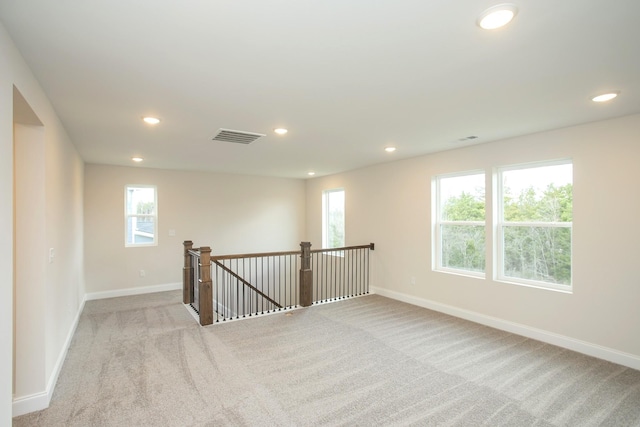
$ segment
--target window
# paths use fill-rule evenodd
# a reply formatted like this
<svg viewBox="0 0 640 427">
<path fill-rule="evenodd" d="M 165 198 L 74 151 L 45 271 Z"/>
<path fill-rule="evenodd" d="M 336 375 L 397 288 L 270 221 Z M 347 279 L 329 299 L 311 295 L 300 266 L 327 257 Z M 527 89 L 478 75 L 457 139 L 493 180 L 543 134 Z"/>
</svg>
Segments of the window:
<svg viewBox="0 0 640 427">
<path fill-rule="evenodd" d="M 331 189 L 323 192 L 323 202 L 322 206 L 323 212 L 322 224 L 323 228 L 323 248 L 336 248 L 345 246 L 345 193 L 343 189 Z"/>
<path fill-rule="evenodd" d="M 155 186 L 129 185 L 125 188 L 125 247 L 138 246 L 152 246 L 157 244 L 156 238 L 157 234 L 157 194 Z"/>
<path fill-rule="evenodd" d="M 556 289 L 569 290 L 571 285 L 572 229 L 572 163 L 569 161 L 557 162 L 504 168 L 498 169 L 497 178 L 497 278 L 501 280 Z"/>
<path fill-rule="evenodd" d="M 442 271 L 465 272 L 463 273 L 484 277 L 485 267 L 485 173 L 474 173 L 437 176 L 434 181 L 435 187 L 435 221 L 434 238 L 435 269 Z"/>
</svg>

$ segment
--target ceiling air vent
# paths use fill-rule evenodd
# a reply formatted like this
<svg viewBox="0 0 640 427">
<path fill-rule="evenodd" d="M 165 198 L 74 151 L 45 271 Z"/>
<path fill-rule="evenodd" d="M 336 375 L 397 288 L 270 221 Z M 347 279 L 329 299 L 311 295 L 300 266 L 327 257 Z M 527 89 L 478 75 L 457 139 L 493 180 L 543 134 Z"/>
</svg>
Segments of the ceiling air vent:
<svg viewBox="0 0 640 427">
<path fill-rule="evenodd" d="M 242 131 L 224 129 L 220 128 L 217 133 L 211 140 L 220 141 L 233 143 L 244 144 L 250 144 L 259 138 L 265 136 L 265 134 L 254 133 Z"/>
</svg>

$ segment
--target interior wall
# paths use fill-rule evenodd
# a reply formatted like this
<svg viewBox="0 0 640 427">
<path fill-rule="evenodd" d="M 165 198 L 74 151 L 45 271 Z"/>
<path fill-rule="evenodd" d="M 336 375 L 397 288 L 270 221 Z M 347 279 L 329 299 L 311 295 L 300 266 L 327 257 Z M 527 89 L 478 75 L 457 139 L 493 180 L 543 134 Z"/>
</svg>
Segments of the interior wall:
<svg viewBox="0 0 640 427">
<path fill-rule="evenodd" d="M 31 126 L 14 123 L 15 205 L 15 253 L 14 288 L 15 296 L 14 315 L 15 327 L 14 370 L 15 396 L 26 396 L 40 392 L 46 388 L 46 368 L 45 310 L 46 290 L 45 286 L 46 270 L 45 258 L 41 255 L 46 253 L 45 241 L 42 237 L 46 232 L 44 211 L 32 207 L 45 205 L 45 169 L 44 128 L 40 126 Z"/>
<path fill-rule="evenodd" d="M 45 258 L 49 255 L 48 250 L 53 249 L 55 254 L 51 263 L 47 262 L 46 291 L 47 308 L 45 316 L 47 348 L 53 350 L 47 358 L 47 375 L 49 379 L 53 372 L 65 360 L 60 360 L 60 350 L 65 346 L 65 342 L 71 338 L 69 328 L 73 323 L 84 300 L 85 293 L 84 272 L 83 198 L 84 190 L 84 162 L 81 158 L 61 127 L 55 127 L 50 136 L 51 142 L 46 144 L 45 158 L 46 172 L 46 249 Z M 48 388 L 56 385 L 49 383 Z"/>
<path fill-rule="evenodd" d="M 183 240 L 192 240 L 195 246 L 211 246 L 213 254 L 223 254 L 293 250 L 298 249 L 305 232 L 305 185 L 303 180 L 256 177 L 252 176 L 165 170 L 136 167 L 124 167 L 88 164 L 85 169 L 85 249 L 87 293 L 102 292 L 149 286 L 165 285 L 182 282 L 183 252 Z M 156 185 L 158 193 L 158 246 L 124 248 L 124 188 L 128 185 Z M 140 277 L 140 270 L 145 270 L 145 277 Z M 170 235 L 172 229 L 176 235 Z"/>
<path fill-rule="evenodd" d="M 307 235 L 311 240 L 321 241 L 321 194 L 324 189 L 343 187 L 346 193 L 346 244 L 359 244 L 370 241 L 376 244 L 372 278 L 375 286 L 381 289 L 517 324 L 640 357 L 640 335 L 636 332 L 640 321 L 640 283 L 635 267 L 639 254 L 640 228 L 629 224 L 640 209 L 637 186 L 640 176 L 637 161 L 640 157 L 640 115 L 631 116 L 463 148 L 374 166 L 346 173 L 307 181 Z M 491 197 L 491 174 L 495 166 L 572 157 L 574 168 L 573 290 L 571 294 L 493 281 L 493 256 L 491 242 L 488 243 L 486 279 L 482 279 L 432 271 L 431 226 L 431 181 L 433 176 L 446 173 L 482 169 L 488 174 L 487 198 Z M 410 277 L 416 277 L 416 285 L 411 285 Z M 492 215 L 490 205 L 486 217 Z"/>
<path fill-rule="evenodd" d="M 34 260 L 45 263 L 44 286 L 47 293 L 44 299 L 44 339 L 45 379 L 38 378 L 38 403 L 48 403 L 74 322 L 82 303 L 84 291 L 83 274 L 82 184 L 83 180 L 83 162 L 68 136 L 47 96 L 30 70 L 3 26 L 0 25 L 0 235 L 9 237 L 0 241 L 0 378 L 9 379 L 13 374 L 13 270 L 14 262 L 13 241 L 14 230 L 13 157 L 14 87 L 18 90 L 44 126 L 44 205 L 31 207 L 45 213 L 45 229 L 42 238 L 44 248 L 55 248 L 56 257 L 53 263 L 48 264 L 48 250 L 34 254 Z M 29 400 L 30 396 L 12 395 L 12 381 L 0 381 L 0 425 L 10 425 L 15 401 Z M 16 335 L 27 333 L 17 327 Z"/>
<path fill-rule="evenodd" d="M 13 96 L 13 85 L 11 61 L 12 51 L 12 44 L 2 24 L 0 24 L 0 236 L 13 236 L 13 108 L 12 104 Z M 7 380 L 13 376 L 13 266 L 13 238 L 2 238 L 0 242 L 0 378 L 6 379 L 0 382 L 0 425 L 11 425 L 12 407 L 12 381 Z"/>
</svg>

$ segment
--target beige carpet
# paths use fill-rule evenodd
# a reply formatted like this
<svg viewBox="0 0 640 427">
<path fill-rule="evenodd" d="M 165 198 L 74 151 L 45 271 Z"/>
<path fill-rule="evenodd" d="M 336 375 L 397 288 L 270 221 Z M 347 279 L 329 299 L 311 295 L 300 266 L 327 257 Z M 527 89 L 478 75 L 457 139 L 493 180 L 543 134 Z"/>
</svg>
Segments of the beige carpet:
<svg viewBox="0 0 640 427">
<path fill-rule="evenodd" d="M 640 426 L 640 372 L 522 337 L 374 295 L 204 328 L 198 326 L 181 303 L 180 291 L 87 302 L 49 409 L 14 419 L 14 426 L 272 426 L 360 425 L 549 426 Z"/>
</svg>

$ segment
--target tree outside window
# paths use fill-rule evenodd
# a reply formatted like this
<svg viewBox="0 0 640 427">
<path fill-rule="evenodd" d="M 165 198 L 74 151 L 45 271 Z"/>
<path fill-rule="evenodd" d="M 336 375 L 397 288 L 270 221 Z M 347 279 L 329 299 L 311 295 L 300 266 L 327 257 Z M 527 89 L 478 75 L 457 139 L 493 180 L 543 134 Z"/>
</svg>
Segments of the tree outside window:
<svg viewBox="0 0 640 427">
<path fill-rule="evenodd" d="M 435 180 L 436 206 L 435 239 L 436 269 L 446 271 L 459 271 L 469 274 L 483 276 L 485 271 L 485 173 L 468 173 L 464 174 L 437 176 Z"/>
<path fill-rule="evenodd" d="M 345 246 L 345 193 L 343 189 L 332 189 L 323 192 L 323 248 L 336 248 Z"/>
<path fill-rule="evenodd" d="M 573 194 L 572 189 L 572 164 L 568 162 L 559 162 L 500 169 L 498 175 L 498 192 L 500 196 L 498 218 L 498 278 L 526 284 L 532 284 L 559 289 L 568 289 L 571 285 L 572 229 Z"/>
</svg>

